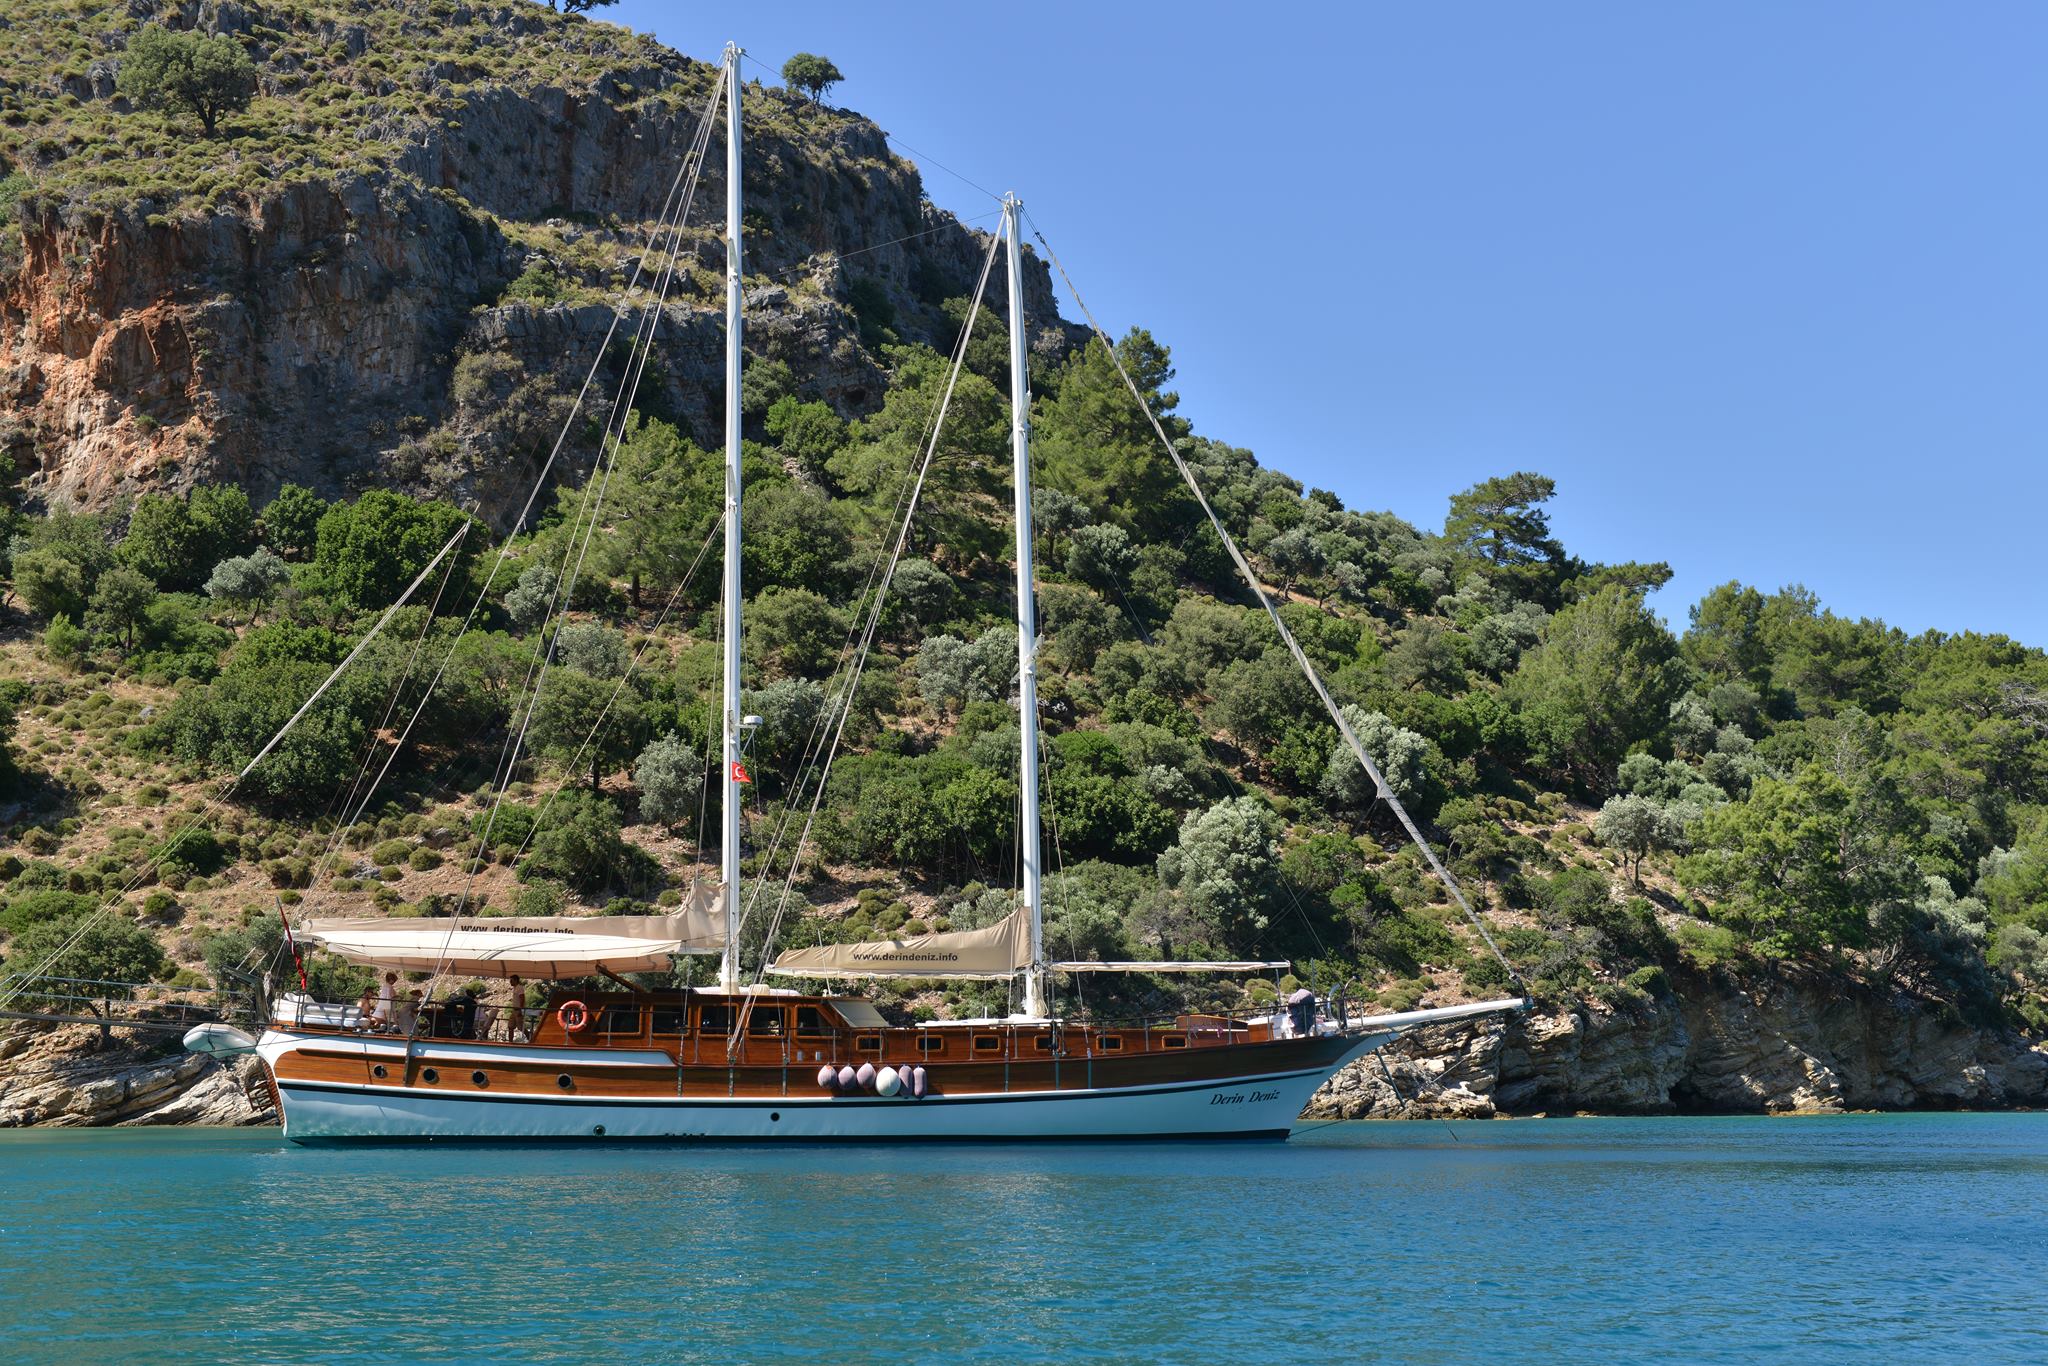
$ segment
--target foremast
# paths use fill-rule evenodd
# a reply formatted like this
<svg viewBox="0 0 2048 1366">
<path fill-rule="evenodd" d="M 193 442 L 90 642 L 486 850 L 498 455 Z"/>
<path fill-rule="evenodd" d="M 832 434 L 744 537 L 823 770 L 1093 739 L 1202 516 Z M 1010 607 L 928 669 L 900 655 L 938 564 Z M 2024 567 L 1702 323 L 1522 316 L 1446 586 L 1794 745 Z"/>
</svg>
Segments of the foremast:
<svg viewBox="0 0 2048 1366">
<path fill-rule="evenodd" d="M 723 662 L 722 711 L 722 805 L 721 892 L 726 934 L 720 969 L 720 988 L 729 992 L 739 989 L 741 822 L 743 811 L 741 797 L 741 555 L 742 204 L 740 47 L 728 43 L 724 52 L 727 117 L 726 177 L 727 193 L 727 336 L 725 390 L 726 482 L 722 626 Z"/>
<path fill-rule="evenodd" d="M 1022 1014 L 1029 1019 L 1045 1018 L 1046 967 L 1042 922 L 1042 846 L 1039 801 L 1039 724 L 1035 665 L 1036 643 L 1029 435 L 1030 392 L 1027 365 L 1027 338 L 1023 308 L 1020 230 L 1021 201 L 1012 193 L 1002 203 L 1008 247 L 1008 307 L 1010 342 L 1013 470 L 1019 682 L 1020 758 L 1020 891 L 1028 914 L 1030 963 L 1024 975 Z"/>
</svg>

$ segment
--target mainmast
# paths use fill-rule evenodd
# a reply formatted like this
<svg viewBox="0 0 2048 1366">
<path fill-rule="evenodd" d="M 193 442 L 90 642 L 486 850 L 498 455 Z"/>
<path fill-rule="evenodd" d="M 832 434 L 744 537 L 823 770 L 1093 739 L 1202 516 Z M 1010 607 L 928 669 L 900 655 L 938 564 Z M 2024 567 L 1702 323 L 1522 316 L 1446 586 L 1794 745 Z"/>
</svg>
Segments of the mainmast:
<svg viewBox="0 0 2048 1366">
<path fill-rule="evenodd" d="M 1021 889 L 1029 920 L 1031 964 L 1024 979 L 1023 1015 L 1042 1019 L 1046 1013 L 1044 994 L 1045 970 L 1041 897 L 1041 839 L 1039 797 L 1039 727 L 1035 667 L 1036 640 L 1029 447 L 1029 388 L 1025 323 L 1022 300 L 1020 225 L 1021 201 L 1013 194 L 1005 197 L 1003 210 L 1008 246 L 1008 283 L 1015 516 L 1019 678 L 1021 841 Z"/>
<path fill-rule="evenodd" d="M 742 803 L 738 776 L 741 770 L 741 543 L 742 195 L 741 48 L 729 43 L 723 52 L 727 98 L 727 332 L 725 408 L 726 482 L 723 608 L 722 772 L 723 776 L 721 876 L 727 938 L 720 970 L 720 989 L 735 992 L 739 986 L 740 866 Z"/>
</svg>

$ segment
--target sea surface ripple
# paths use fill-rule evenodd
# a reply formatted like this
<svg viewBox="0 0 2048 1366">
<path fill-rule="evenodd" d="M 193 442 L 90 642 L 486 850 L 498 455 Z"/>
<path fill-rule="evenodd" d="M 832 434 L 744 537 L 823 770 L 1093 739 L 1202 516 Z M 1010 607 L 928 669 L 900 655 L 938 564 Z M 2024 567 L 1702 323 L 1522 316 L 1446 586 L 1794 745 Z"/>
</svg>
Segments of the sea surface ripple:
<svg viewBox="0 0 2048 1366">
<path fill-rule="evenodd" d="M 2048 1347 L 2048 1114 L 1351 1123 L 1306 1130 L 1286 1145 L 296 1148 L 270 1130 L 23 1131 L 0 1134 L 0 1349 L 12 1361 L 1329 1362 L 1872 1360 L 2044 1361 Z"/>
</svg>

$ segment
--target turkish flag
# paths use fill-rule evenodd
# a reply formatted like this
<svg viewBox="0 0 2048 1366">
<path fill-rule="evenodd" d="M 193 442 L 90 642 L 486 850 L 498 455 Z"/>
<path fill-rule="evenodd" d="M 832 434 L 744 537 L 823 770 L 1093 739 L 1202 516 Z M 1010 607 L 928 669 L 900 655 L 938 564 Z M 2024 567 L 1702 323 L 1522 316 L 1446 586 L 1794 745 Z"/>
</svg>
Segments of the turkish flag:
<svg viewBox="0 0 2048 1366">
<path fill-rule="evenodd" d="M 733 781 L 740 783 L 751 783 L 752 779 L 742 763 L 738 761 L 733 761 L 731 774 Z"/>
</svg>

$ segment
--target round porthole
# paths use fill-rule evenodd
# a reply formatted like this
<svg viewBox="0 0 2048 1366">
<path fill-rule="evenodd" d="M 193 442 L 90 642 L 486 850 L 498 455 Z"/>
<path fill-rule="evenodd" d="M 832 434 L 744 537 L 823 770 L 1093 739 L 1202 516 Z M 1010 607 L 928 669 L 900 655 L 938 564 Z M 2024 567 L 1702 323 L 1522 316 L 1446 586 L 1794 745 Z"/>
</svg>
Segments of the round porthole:
<svg viewBox="0 0 2048 1366">
<path fill-rule="evenodd" d="M 605 1126 L 601 1124 L 593 1127 L 592 1135 L 601 1137 L 605 1135 L 606 1131 Z"/>
<path fill-rule="evenodd" d="M 427 1084 L 434 1084 L 438 1082 L 439 1076 L 437 1069 L 430 1067 L 422 1069 L 420 1074 L 421 1080 Z"/>
<path fill-rule="evenodd" d="M 372 1076 L 377 1079 L 385 1079 L 388 1075 L 388 1070 L 384 1064 L 374 1064 L 371 1070 Z"/>
<path fill-rule="evenodd" d="M 556 1081 L 559 1088 L 566 1091 L 573 1089 L 574 1084 L 570 1074 L 559 1074 Z"/>
<path fill-rule="evenodd" d="M 779 1122 L 780 1117 L 779 1112 L 771 1112 L 770 1118 L 772 1122 Z"/>
<path fill-rule="evenodd" d="M 474 1070 L 471 1074 L 471 1079 L 473 1084 L 480 1088 L 488 1086 L 488 1078 L 486 1073 L 481 1070 Z"/>
</svg>

